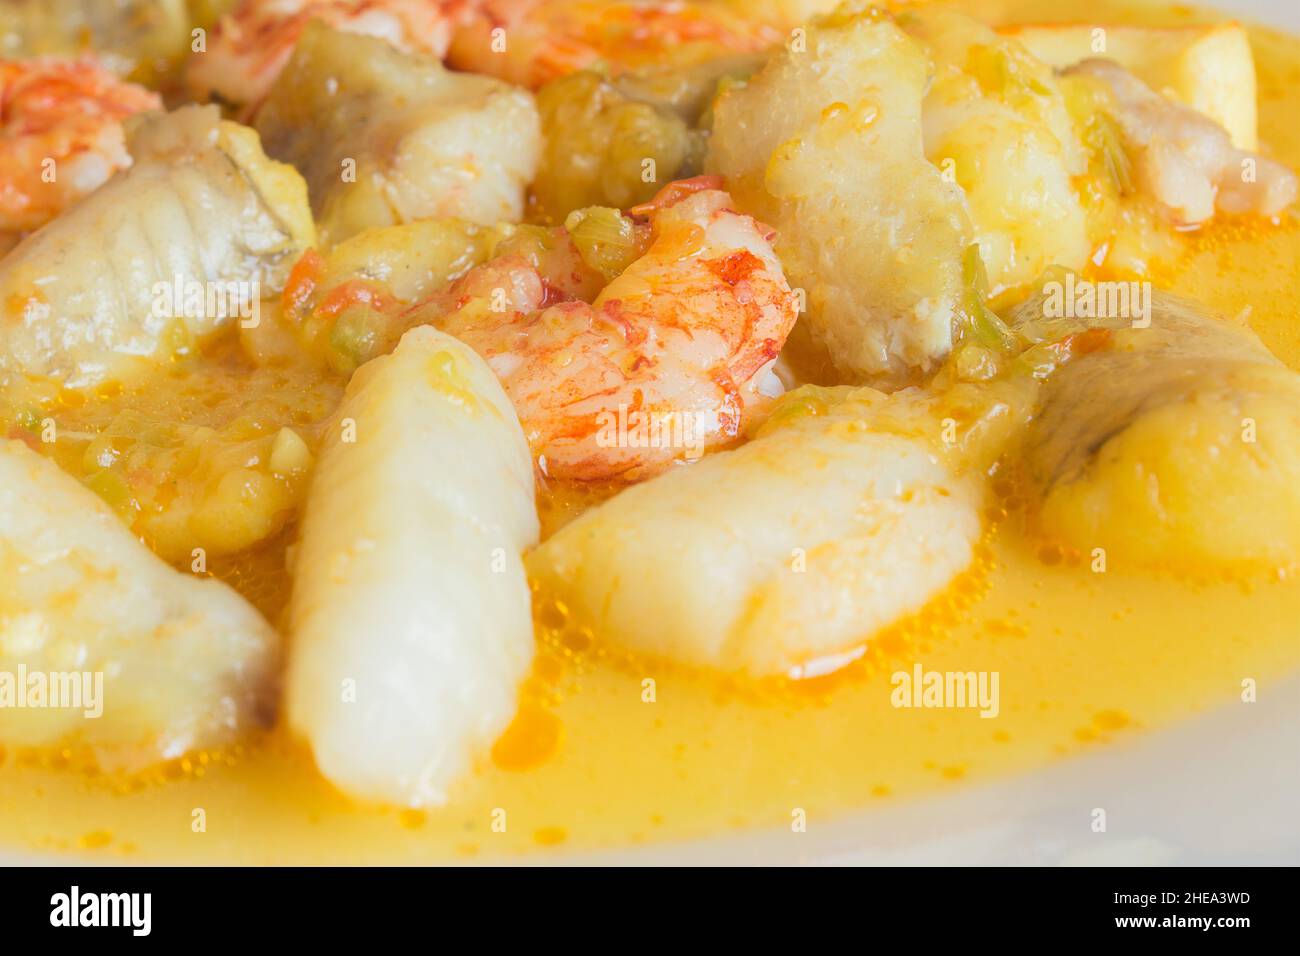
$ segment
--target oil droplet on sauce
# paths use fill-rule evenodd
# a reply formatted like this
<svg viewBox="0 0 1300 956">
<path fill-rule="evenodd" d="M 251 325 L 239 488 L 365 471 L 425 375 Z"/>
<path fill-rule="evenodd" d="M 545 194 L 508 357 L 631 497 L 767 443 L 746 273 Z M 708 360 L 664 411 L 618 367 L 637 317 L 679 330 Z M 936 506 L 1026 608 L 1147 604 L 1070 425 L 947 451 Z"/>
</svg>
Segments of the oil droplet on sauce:
<svg viewBox="0 0 1300 956">
<path fill-rule="evenodd" d="M 558 845 L 567 839 L 567 834 L 566 830 L 560 827 L 549 826 L 541 828 L 535 831 L 534 836 L 534 841 L 538 844 L 544 846 L 554 846 Z"/>
<path fill-rule="evenodd" d="M 400 812 L 398 818 L 400 825 L 407 829 L 417 829 L 424 825 L 427 819 L 427 812 L 414 809 L 407 809 Z"/>
<path fill-rule="evenodd" d="M 512 722 L 491 749 L 492 762 L 499 768 L 510 771 L 525 771 L 540 766 L 550 760 L 558 750 L 562 732 L 562 723 L 552 712 L 533 702 L 525 702 Z"/>
<path fill-rule="evenodd" d="M 98 830 L 84 834 L 78 841 L 78 845 L 84 849 L 96 849 L 104 847 L 111 843 L 113 838 L 112 833 L 106 830 Z"/>
<path fill-rule="evenodd" d="M 1123 729 L 1130 725 L 1131 719 L 1126 711 L 1115 709 L 1098 711 L 1093 718 L 1093 722 L 1099 729 L 1112 731 Z"/>
</svg>

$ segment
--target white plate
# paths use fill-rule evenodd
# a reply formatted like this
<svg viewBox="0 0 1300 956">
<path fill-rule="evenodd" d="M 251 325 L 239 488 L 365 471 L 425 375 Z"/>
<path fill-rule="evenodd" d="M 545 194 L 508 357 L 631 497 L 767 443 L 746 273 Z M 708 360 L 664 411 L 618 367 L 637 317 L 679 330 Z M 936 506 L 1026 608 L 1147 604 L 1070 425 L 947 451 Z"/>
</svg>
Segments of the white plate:
<svg viewBox="0 0 1300 956">
<path fill-rule="evenodd" d="M 1237 14 L 1246 19 L 1295 32 L 1300 33 L 1300 5 L 1293 0 L 1218 0 L 1220 1 L 1202 5 L 1221 12 Z"/>
</svg>

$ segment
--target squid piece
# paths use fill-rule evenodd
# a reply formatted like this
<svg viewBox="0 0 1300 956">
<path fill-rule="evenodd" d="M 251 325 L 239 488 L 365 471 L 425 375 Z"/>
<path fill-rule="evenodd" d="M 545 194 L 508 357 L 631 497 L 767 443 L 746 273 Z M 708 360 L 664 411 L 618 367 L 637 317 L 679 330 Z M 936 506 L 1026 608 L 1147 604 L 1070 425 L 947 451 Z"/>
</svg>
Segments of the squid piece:
<svg viewBox="0 0 1300 956">
<path fill-rule="evenodd" d="M 1200 573 L 1215 567 L 1288 567 L 1300 560 L 1300 377 L 1274 358 L 1250 330 L 1213 317 L 1197 305 L 1164 293 L 1152 292 L 1148 325 L 1123 318 L 1078 322 L 1072 334 L 1061 338 L 1059 327 L 1038 349 L 1069 357 L 1046 377 L 1039 410 L 1025 435 L 1023 457 L 1037 506 L 1036 522 L 1044 535 L 1086 554 L 1103 548 L 1107 561 L 1177 568 Z M 1011 318 L 1021 332 L 1042 323 L 1047 300 L 1039 295 L 1020 306 Z"/>
<path fill-rule="evenodd" d="M 1133 157 L 1138 188 L 1153 197 L 1176 224 L 1185 226 L 1202 223 L 1215 215 L 1216 210 L 1232 214 L 1254 213 L 1268 217 L 1276 216 L 1297 199 L 1297 175 L 1280 163 L 1235 147 L 1227 131 L 1210 119 L 1155 92 L 1115 62 L 1090 58 L 1064 71 L 1066 76 L 1083 76 L 1103 84 L 1115 101 L 1115 117 L 1122 131 L 1124 150 Z"/>
<path fill-rule="evenodd" d="M 526 188 L 536 171 L 541 145 L 538 114 L 531 94 L 492 78 L 450 72 L 435 61 L 399 52 L 381 39 L 333 30 L 316 21 L 305 29 L 289 65 L 270 92 L 255 121 L 269 155 L 298 167 L 307 179 L 324 243 L 336 243 L 366 228 L 392 225 L 425 218 L 456 217 L 487 225 L 502 221 L 518 221 L 523 213 Z"/>
<path fill-rule="evenodd" d="M 964 292 L 962 261 L 973 232 L 961 189 L 925 158 L 921 114 L 930 67 L 924 50 L 879 11 L 854 12 L 847 8 L 809 27 L 804 46 L 778 53 L 748 83 L 730 88 L 717 99 L 706 170 L 722 174 L 741 209 L 762 219 L 777 231 L 777 252 L 794 287 L 806 293 L 807 311 L 795 332 L 804 351 L 821 352 L 842 381 L 898 385 L 934 369 L 951 348 L 953 322 Z"/>
<path fill-rule="evenodd" d="M 938 401 L 912 389 L 888 397 L 869 389 L 802 389 L 786 396 L 760 434 L 749 443 L 629 488 L 568 524 L 530 554 L 527 566 L 543 594 L 565 605 L 575 620 L 626 649 L 706 667 L 762 675 L 812 676 L 844 664 L 874 632 L 924 605 L 970 563 L 981 528 L 985 468 L 1023 416 L 1024 402 L 959 385 L 958 391 Z M 951 444 L 943 442 L 945 418 L 954 422 Z"/>
<path fill-rule="evenodd" d="M 151 114 L 128 120 L 128 145 L 135 163 L 67 212 L 27 238 L 0 262 L 0 380 L 16 373 L 54 377 L 73 388 L 126 376 L 137 366 L 166 357 L 178 338 L 187 342 L 237 320 L 254 321 L 227 308 L 207 309 L 207 302 L 232 303 L 231 289 L 247 305 L 281 288 L 293 263 L 316 239 L 303 180 L 291 167 L 266 159 L 254 131 L 219 119 L 216 107 L 186 107 L 169 114 Z"/>
<path fill-rule="evenodd" d="M 218 747 L 251 728 L 271 723 L 277 691 L 278 636 L 253 608 L 225 584 L 174 570 L 143 546 L 93 492 L 19 441 L 0 444 L 0 693 L 26 694 L 28 706 L 0 706 L 0 740 L 7 744 L 46 746 L 66 743 L 91 745 L 103 766 L 135 768 L 201 748 Z M 30 693 L 42 682 L 52 695 L 56 686 L 63 688 L 62 706 L 34 705 Z"/>
<path fill-rule="evenodd" d="M 530 599 L 520 554 L 538 538 L 531 458 L 515 413 L 492 372 L 467 346 L 427 326 L 408 331 L 394 352 L 369 362 L 355 373 L 322 451 L 305 509 L 290 608 L 291 652 L 286 686 L 289 725 L 310 744 L 321 772 L 341 790 L 360 800 L 411 806 L 438 804 L 509 723 L 534 651 Z"/>
</svg>

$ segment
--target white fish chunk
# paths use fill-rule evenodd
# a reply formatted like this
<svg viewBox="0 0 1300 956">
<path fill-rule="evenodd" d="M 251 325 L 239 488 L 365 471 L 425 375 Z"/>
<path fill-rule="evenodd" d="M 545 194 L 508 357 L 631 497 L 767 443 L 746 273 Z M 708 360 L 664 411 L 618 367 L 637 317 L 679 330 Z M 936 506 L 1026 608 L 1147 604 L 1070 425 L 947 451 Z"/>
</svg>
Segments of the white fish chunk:
<svg viewBox="0 0 1300 956">
<path fill-rule="evenodd" d="M 237 295 L 246 305 L 281 288 L 295 259 L 316 240 L 304 182 L 293 168 L 266 159 L 253 130 L 220 120 L 215 107 L 186 107 L 169 114 L 143 114 L 128 121 L 128 146 L 135 164 L 22 242 L 0 262 L 0 379 L 16 373 L 56 377 L 74 388 L 129 374 L 134 363 L 165 358 L 176 331 L 186 338 L 205 335 L 240 318 L 230 306 Z"/>
<path fill-rule="evenodd" d="M 1204 574 L 1209 567 L 1253 570 L 1294 567 L 1300 560 L 1300 376 L 1280 362 L 1248 327 L 1217 318 L 1196 303 L 1154 290 L 1149 301 L 1149 326 L 1136 326 L 1126 317 L 1060 321 L 1055 336 L 1087 326 L 1100 345 L 1068 359 L 1047 378 L 1034 419 L 1024 434 L 1022 460 L 1037 500 L 1033 518 L 1040 534 L 1095 559 L 1099 548 L 1111 566 L 1152 566 Z M 1016 308 L 1011 323 L 1024 327 L 1043 322 L 1044 298 L 1037 295 Z"/>
<path fill-rule="evenodd" d="M 1210 118 L 1154 91 L 1118 64 L 1106 59 L 1088 59 L 1067 69 L 1065 75 L 1082 75 L 1103 83 L 1115 99 L 1117 120 L 1122 130 L 1125 150 L 1132 156 L 1140 189 L 1155 199 L 1176 223 L 1189 226 L 1211 219 L 1217 211 L 1233 214 L 1253 213 L 1269 217 L 1276 216 L 1297 199 L 1298 183 L 1296 174 L 1284 165 L 1260 155 L 1236 148 L 1228 132 Z"/>
<path fill-rule="evenodd" d="M 1123 66 L 1151 88 L 1207 116 L 1228 131 L 1236 147 L 1253 151 L 1257 145 L 1257 79 L 1248 30 L 1235 21 L 1160 27 L 1083 23 L 1012 24 L 997 28 L 1001 35 L 1016 40 L 1048 66 L 1061 70 L 1090 57 L 1102 56 Z"/>
<path fill-rule="evenodd" d="M 951 349 L 953 321 L 965 293 L 962 269 L 963 252 L 972 240 L 972 228 L 962 189 L 925 158 L 921 112 L 931 66 L 924 50 L 885 15 L 846 8 L 807 30 L 806 48 L 779 52 L 748 83 L 730 88 L 717 99 L 706 170 L 722 174 L 740 209 L 771 225 L 777 233 L 776 248 L 792 287 L 806 293 L 807 310 L 790 339 L 795 348 L 824 358 L 841 382 L 898 386 L 933 370 Z"/>
<path fill-rule="evenodd" d="M 291 60 L 259 110 L 255 123 L 269 154 L 304 171 L 324 243 L 337 243 L 365 229 L 428 218 L 455 217 L 486 225 L 521 219 L 526 191 L 536 171 L 541 149 L 540 121 L 531 93 L 490 77 L 448 71 L 436 60 L 404 53 L 375 37 L 334 30 L 317 21 L 305 29 Z"/>
<path fill-rule="evenodd" d="M 81 688 L 94 696 L 93 681 L 101 681 L 98 705 L 83 698 L 77 707 L 24 706 L 0 706 L 0 742 L 36 746 L 84 743 L 93 747 L 103 765 L 136 767 L 227 742 L 254 726 L 271 722 L 277 688 L 278 636 L 253 608 L 226 584 L 174 570 L 142 545 L 98 496 L 19 441 L 0 443 L 0 705 L 5 701 L 5 684 L 63 680 L 89 675 L 92 683 Z"/>
<path fill-rule="evenodd" d="M 534 655 L 530 598 L 520 555 L 538 535 L 530 454 L 514 411 L 492 372 L 467 346 L 429 326 L 407 331 L 395 351 L 365 364 L 355 375 L 322 450 L 305 509 L 291 601 L 287 707 L 290 726 L 310 744 L 321 772 L 345 793 L 365 801 L 413 806 L 442 803 L 450 787 L 505 728 L 516 710 L 517 692 Z"/>
<path fill-rule="evenodd" d="M 565 526 L 530 555 L 527 567 L 547 596 L 562 601 L 572 616 L 604 638 L 636 651 L 692 664 L 753 675 L 816 673 L 828 669 L 881 628 L 924 605 L 970 563 L 981 528 L 982 484 L 969 469 L 955 467 L 931 442 L 908 431 L 940 437 L 940 423 L 902 412 L 906 427 L 875 428 L 870 420 L 910 399 L 892 400 L 865 388 L 842 404 L 781 425 L 782 407 L 772 416 L 777 425 L 737 450 L 721 452 L 628 489 Z M 786 403 L 805 401 L 797 391 Z"/>
</svg>

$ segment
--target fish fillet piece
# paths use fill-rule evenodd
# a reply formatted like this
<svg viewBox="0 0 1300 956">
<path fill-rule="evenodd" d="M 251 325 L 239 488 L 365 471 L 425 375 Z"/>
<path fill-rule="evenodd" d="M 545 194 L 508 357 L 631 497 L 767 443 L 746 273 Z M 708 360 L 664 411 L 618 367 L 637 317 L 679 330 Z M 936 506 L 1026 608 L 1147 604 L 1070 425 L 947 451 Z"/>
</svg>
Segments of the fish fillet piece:
<svg viewBox="0 0 1300 956">
<path fill-rule="evenodd" d="M 1277 216 L 1295 201 L 1299 187 L 1296 174 L 1281 163 L 1235 147 L 1228 132 L 1206 116 L 1154 91 L 1118 64 L 1104 59 L 1089 59 L 1069 68 L 1065 75 L 1086 77 L 1105 85 L 1113 96 L 1125 151 L 1131 155 L 1139 187 L 1158 202 L 1165 213 L 1179 225 L 1197 224 L 1212 218 L 1217 211 L 1233 214 L 1253 213 L 1269 217 Z"/>
<path fill-rule="evenodd" d="M 897 387 L 934 370 L 951 349 L 953 321 L 964 294 L 962 256 L 973 237 L 963 191 L 925 157 L 921 114 L 931 66 L 924 49 L 883 13 L 845 8 L 807 28 L 806 47 L 779 52 L 747 83 L 729 88 L 716 100 L 706 171 L 722 174 L 740 209 L 771 225 L 777 233 L 776 248 L 792 287 L 805 293 L 807 309 L 790 340 L 798 351 L 821 356 L 833 369 L 836 382 Z"/>
<path fill-rule="evenodd" d="M 73 388 L 128 376 L 139 363 L 168 358 L 177 346 L 237 320 L 232 310 L 220 308 L 232 291 L 248 300 L 280 290 L 294 261 L 316 240 L 305 184 L 294 168 L 267 159 L 253 130 L 220 119 L 215 107 L 185 107 L 169 114 L 144 114 L 128 119 L 128 148 L 135 162 L 73 207 L 24 240 L 0 262 L 0 379 L 16 373 L 54 377 Z"/>
<path fill-rule="evenodd" d="M 531 93 L 492 78 L 448 71 L 437 61 L 399 51 L 378 38 L 333 30 L 316 21 L 307 27 L 288 65 L 257 114 L 256 124 L 270 156 L 295 165 L 307 179 L 323 242 L 337 243 L 365 229 L 439 217 L 455 217 L 486 225 L 521 219 L 527 187 L 535 175 L 541 149 L 540 121 Z"/>
<path fill-rule="evenodd" d="M 901 408 L 914 394 L 896 401 L 864 388 L 845 401 L 829 403 L 793 392 L 773 415 L 774 426 L 738 449 L 717 453 L 626 490 L 568 524 L 531 554 L 527 566 L 546 595 L 563 603 L 573 618 L 605 639 L 638 652 L 728 671 L 806 676 L 833 668 L 878 630 L 921 607 L 970 564 L 981 529 L 982 484 L 972 471 L 957 467 L 923 435 L 938 439 L 942 426 L 928 414 L 916 415 Z M 877 427 L 877 420 L 897 410 L 900 424 Z M 813 413 L 797 415 L 806 400 Z M 795 421 L 783 423 L 793 407 Z"/>
<path fill-rule="evenodd" d="M 1257 81 L 1248 32 L 1237 22 L 1160 27 L 1083 24 L 1018 24 L 999 28 L 999 33 L 1024 45 L 1033 55 L 1054 68 L 1063 69 L 1091 57 L 1104 57 L 1120 64 L 1152 88 L 1205 115 L 1228 131 L 1236 148 L 1249 151 L 1257 149 Z"/>
<path fill-rule="evenodd" d="M 101 715 L 86 717 L 87 707 L 65 708 L 0 706 L 0 742 L 35 746 L 82 742 L 94 748 L 102 765 L 132 768 L 179 756 L 194 749 L 220 746 L 253 727 L 269 723 L 275 707 L 279 642 L 276 633 L 244 599 L 223 583 L 172 569 L 137 540 L 103 501 L 52 462 L 16 440 L 0 444 L 0 685 L 7 675 L 98 674 L 102 684 Z"/>
<path fill-rule="evenodd" d="M 358 369 L 323 447 L 304 513 L 290 613 L 291 649 L 287 691 L 288 723 L 310 744 L 321 772 L 344 792 L 363 801 L 413 806 L 443 803 L 452 786 L 499 735 L 515 713 L 518 689 L 534 656 L 530 598 L 520 554 L 538 538 L 530 454 L 516 415 L 491 370 L 466 346 L 429 326 L 407 331 L 395 351 Z"/>
<path fill-rule="evenodd" d="M 1213 316 L 1197 303 L 1153 290 L 1146 324 L 1121 317 L 1051 322 L 1074 333 L 1074 341 L 1088 342 L 1046 378 L 1039 408 L 1025 434 L 1022 459 L 1037 502 L 1034 512 L 1038 533 L 1086 555 L 1102 550 L 1111 566 L 1156 566 L 1204 574 L 1208 568 L 1288 568 L 1300 563 L 1300 376 L 1276 359 L 1248 327 Z M 1024 330 L 1044 321 L 1044 296 L 1036 296 L 1015 308 L 1011 324 Z"/>
</svg>

